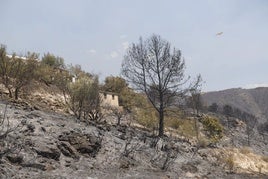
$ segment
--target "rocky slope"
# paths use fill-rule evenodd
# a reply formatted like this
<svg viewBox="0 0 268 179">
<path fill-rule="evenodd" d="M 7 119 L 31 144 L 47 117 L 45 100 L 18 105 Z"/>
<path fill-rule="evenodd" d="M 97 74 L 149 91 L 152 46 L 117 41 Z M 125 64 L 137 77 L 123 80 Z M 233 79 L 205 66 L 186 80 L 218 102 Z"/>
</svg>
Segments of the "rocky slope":
<svg viewBox="0 0 268 179">
<path fill-rule="evenodd" d="M 1 121 L 0 140 L 1 161 L 0 166 L 0 178 L 55 178 L 68 179 L 79 178 L 83 179 L 92 178 L 256 178 L 268 178 L 268 173 L 267 144 L 262 142 L 260 146 L 261 150 L 239 148 L 241 145 L 237 142 L 236 146 L 231 143 L 232 139 L 227 136 L 216 146 L 198 146 L 190 140 L 177 137 L 166 137 L 162 139 L 154 137 L 151 133 L 136 127 L 125 125 L 117 126 L 113 124 L 113 119 L 108 117 L 105 119 L 112 122 L 92 122 L 88 125 L 79 121 L 72 117 L 52 112 L 46 112 L 25 103 L 8 103 L 0 100 Z M 233 134 L 239 133 L 244 127 L 234 129 Z M 6 147 L 10 149 L 7 153 L 3 152 Z M 4 135 L 6 130 L 10 131 L 6 136 Z M 8 130 L 17 127 L 15 130 Z"/>
</svg>

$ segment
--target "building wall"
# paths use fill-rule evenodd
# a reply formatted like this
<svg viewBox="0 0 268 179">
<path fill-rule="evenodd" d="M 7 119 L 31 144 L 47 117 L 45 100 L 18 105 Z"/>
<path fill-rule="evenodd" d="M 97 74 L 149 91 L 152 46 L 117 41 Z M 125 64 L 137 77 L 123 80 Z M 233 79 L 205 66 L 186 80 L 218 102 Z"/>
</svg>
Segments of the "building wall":
<svg viewBox="0 0 268 179">
<path fill-rule="evenodd" d="M 107 105 L 113 106 L 115 107 L 119 107 L 119 100 L 117 95 L 110 93 L 106 93 L 102 92 L 104 93 L 100 93 L 101 99 L 102 97 L 102 102 L 104 106 Z"/>
</svg>

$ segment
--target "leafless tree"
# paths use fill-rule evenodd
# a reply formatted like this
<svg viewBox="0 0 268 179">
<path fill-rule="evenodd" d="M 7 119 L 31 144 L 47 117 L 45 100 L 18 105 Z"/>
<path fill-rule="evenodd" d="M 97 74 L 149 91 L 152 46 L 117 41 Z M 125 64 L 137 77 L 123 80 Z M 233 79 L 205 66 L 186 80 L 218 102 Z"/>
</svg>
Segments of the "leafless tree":
<svg viewBox="0 0 268 179">
<path fill-rule="evenodd" d="M 9 118 L 7 115 L 7 113 L 8 105 L 6 104 L 2 114 L 1 113 L 0 122 L 0 160 L 5 156 L 9 155 L 10 154 L 19 153 L 21 149 L 21 144 L 18 140 L 17 142 L 16 136 L 10 134 L 14 134 L 14 131 L 18 130 L 24 126 L 24 124 L 23 123 L 16 126 L 12 126 L 10 123 Z"/>
<path fill-rule="evenodd" d="M 254 128 L 255 128 L 257 124 L 257 120 L 255 116 L 251 115 L 248 115 L 246 119 L 245 118 L 246 123 L 246 127 L 247 141 L 248 146 L 250 146 L 251 142 L 250 144 L 250 140 L 254 132 Z"/>
<path fill-rule="evenodd" d="M 185 88 L 182 87 L 189 81 L 190 77 L 185 77 L 184 73 L 185 67 L 185 62 L 181 55 L 181 51 L 174 48 L 172 51 L 170 43 L 164 40 L 158 35 L 152 35 L 148 40 L 144 41 L 140 38 L 139 44 L 134 44 L 129 48 L 122 64 L 122 74 L 133 86 L 136 90 L 144 92 L 151 103 L 155 109 L 158 113 L 159 117 L 159 127 L 158 136 L 161 137 L 164 135 L 164 114 L 166 109 L 174 104 L 175 101 L 174 98 L 181 96 L 191 89 L 196 87 L 196 83 L 192 84 Z M 153 93 L 155 95 L 150 95 Z"/>
<path fill-rule="evenodd" d="M 115 117 L 117 121 L 117 126 L 119 126 L 120 125 L 123 118 L 127 115 L 127 111 L 125 110 L 121 107 L 115 106 L 111 106 L 109 105 L 105 107 L 105 110 L 107 110 L 109 114 L 110 115 Z"/>
<path fill-rule="evenodd" d="M 198 80 L 198 84 L 196 88 L 190 90 L 190 101 L 192 108 L 193 109 L 196 116 L 195 117 L 195 125 L 196 137 L 199 142 L 199 128 L 198 123 L 199 113 L 202 108 L 201 93 L 201 82 L 202 80 L 200 76 L 199 76 L 197 80 Z"/>
</svg>

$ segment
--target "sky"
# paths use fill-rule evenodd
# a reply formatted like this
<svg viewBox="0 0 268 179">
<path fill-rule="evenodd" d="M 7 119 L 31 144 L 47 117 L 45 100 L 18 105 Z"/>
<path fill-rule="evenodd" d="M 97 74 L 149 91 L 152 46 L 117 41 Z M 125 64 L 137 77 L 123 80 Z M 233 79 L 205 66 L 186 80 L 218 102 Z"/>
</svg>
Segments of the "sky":
<svg viewBox="0 0 268 179">
<path fill-rule="evenodd" d="M 172 46 L 181 51 L 186 63 L 186 69 L 185 73 L 193 78 L 200 73 L 204 82 L 202 87 L 203 91 L 212 91 L 238 87 L 250 88 L 268 85 L 268 0 L 262 0 L 22 0 L 0 0 L 0 44 L 6 45 L 8 53 L 16 53 L 24 56 L 28 51 L 39 53 L 41 58 L 43 54 L 48 52 L 64 58 L 66 64 L 80 64 L 85 71 L 97 74 L 103 79 L 110 75 L 116 76 L 120 75 L 122 61 L 127 49 L 130 44 L 138 42 L 140 37 L 147 39 L 153 34 L 159 35 L 164 39 L 170 42 Z M 222 32 L 221 36 L 216 34 Z"/>
</svg>

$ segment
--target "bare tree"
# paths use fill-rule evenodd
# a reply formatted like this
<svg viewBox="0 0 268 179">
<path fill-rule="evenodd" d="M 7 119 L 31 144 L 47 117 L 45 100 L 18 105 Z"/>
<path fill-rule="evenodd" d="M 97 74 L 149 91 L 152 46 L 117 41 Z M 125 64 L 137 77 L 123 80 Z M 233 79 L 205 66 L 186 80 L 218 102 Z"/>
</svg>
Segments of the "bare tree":
<svg viewBox="0 0 268 179">
<path fill-rule="evenodd" d="M 229 130 L 231 126 L 230 125 L 230 120 L 232 119 L 230 119 L 233 115 L 233 110 L 232 106 L 231 106 L 227 104 L 225 106 L 224 104 L 223 110 L 223 114 L 226 116 L 227 120 L 227 126 Z"/>
<path fill-rule="evenodd" d="M 250 140 L 252 136 L 254 133 L 254 129 L 257 125 L 257 120 L 255 116 L 247 113 L 245 111 L 244 117 L 245 115 L 244 120 L 246 124 L 246 132 L 245 130 L 247 137 L 247 143 L 249 147 L 251 145 Z"/>
<path fill-rule="evenodd" d="M 8 106 L 6 103 L 3 113 L 3 115 L 1 111 L 0 122 L 0 161 L 5 156 L 15 153 L 19 153 L 21 148 L 21 142 L 16 139 L 17 136 L 14 133 L 14 131 L 18 131 L 20 129 L 25 125 L 22 123 L 16 126 L 12 126 L 10 123 L 8 115 L 7 117 L 7 112 Z"/>
<path fill-rule="evenodd" d="M 115 117 L 117 121 L 117 124 L 115 125 L 120 126 L 121 124 L 121 122 L 123 118 L 127 115 L 127 111 L 125 110 L 121 107 L 116 106 L 112 106 L 108 105 L 106 108 L 107 111 L 109 111 L 109 114 Z"/>
<path fill-rule="evenodd" d="M 122 75 L 134 86 L 136 90 L 144 92 L 151 103 L 155 109 L 158 113 L 159 117 L 159 129 L 158 134 L 161 138 L 164 134 L 164 114 L 166 109 L 174 104 L 175 101 L 174 98 L 184 94 L 190 89 L 195 87 L 195 84 L 189 86 L 185 88 L 182 87 L 189 81 L 189 77 L 185 78 L 184 73 L 185 67 L 185 63 L 183 58 L 182 58 L 180 50 L 175 49 L 171 50 L 170 43 L 164 40 L 158 35 L 152 35 L 147 41 L 143 41 L 141 37 L 139 44 L 132 44 L 124 58 L 122 65 Z M 153 90 L 153 95 L 151 95 Z"/>
</svg>

